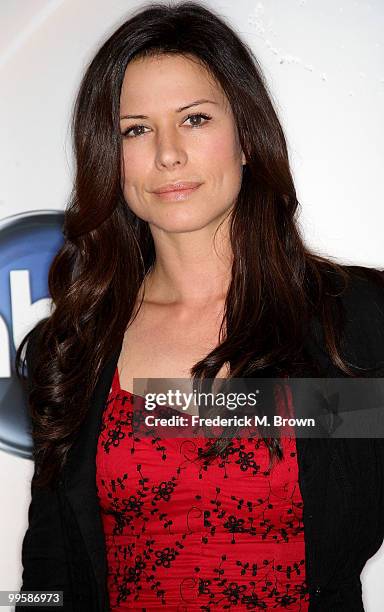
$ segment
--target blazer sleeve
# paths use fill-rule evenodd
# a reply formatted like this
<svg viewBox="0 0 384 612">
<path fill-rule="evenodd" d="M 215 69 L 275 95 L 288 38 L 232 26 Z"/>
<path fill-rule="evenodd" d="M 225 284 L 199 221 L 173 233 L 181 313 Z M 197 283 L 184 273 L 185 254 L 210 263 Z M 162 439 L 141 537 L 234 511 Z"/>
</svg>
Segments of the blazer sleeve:
<svg viewBox="0 0 384 612">
<path fill-rule="evenodd" d="M 373 291 L 373 296 L 372 300 L 373 310 L 370 325 L 371 325 L 372 349 L 375 361 L 380 366 L 376 376 L 381 378 L 384 385 L 384 271 L 380 271 L 382 279 L 382 285 L 375 284 Z M 378 501 L 377 504 L 376 541 L 370 555 L 375 554 L 381 547 L 384 541 L 384 430 L 384 413 L 380 423 L 382 425 L 380 435 L 373 440 L 376 458 L 376 465 L 378 477 L 376 495 Z M 381 407 L 384 412 L 384 406 Z"/>
<path fill-rule="evenodd" d="M 375 287 L 373 302 L 375 307 L 373 320 L 374 348 L 375 360 L 381 364 L 378 375 L 384 384 L 384 271 L 381 271 L 383 285 L 379 287 Z M 378 485 L 377 489 L 378 509 L 377 534 L 377 551 L 381 547 L 384 541 L 384 431 L 380 432 L 381 437 L 374 438 L 374 444 L 375 448 L 378 474 Z M 384 415 L 380 422 L 384 423 Z M 382 408 L 384 412 L 384 406 Z"/>
<path fill-rule="evenodd" d="M 346 303 L 348 314 L 348 337 L 352 339 L 352 357 L 355 362 L 362 360 L 364 367 L 376 367 L 376 372 L 370 375 L 375 378 L 381 378 L 384 385 L 384 270 L 373 270 L 368 268 L 352 285 L 346 299 Z M 375 554 L 383 544 L 384 538 L 384 414 L 380 421 L 381 430 L 376 438 L 369 439 L 373 446 L 373 455 L 376 463 L 372 467 L 372 471 L 375 475 L 374 480 L 375 498 L 376 502 L 375 508 L 371 508 L 375 533 L 374 539 L 370 545 L 369 556 Z M 384 411 L 384 406 L 380 406 L 380 408 Z"/>
<path fill-rule="evenodd" d="M 68 565 L 65 547 L 59 495 L 57 488 L 39 488 L 34 486 L 34 481 L 32 477 L 31 488 L 31 499 L 28 511 L 28 526 L 22 542 L 22 584 L 20 588 L 20 592 L 28 591 L 63 590 L 63 606 L 42 606 L 34 605 L 32 609 L 40 612 L 51 610 L 62 610 L 66 612 L 72 612 L 73 608 Z M 29 375 L 33 367 L 36 344 L 35 329 L 27 340 L 26 359 L 28 371 L 27 383 L 28 395 L 31 388 Z M 15 611 L 24 611 L 31 610 L 31 606 L 24 606 L 20 603 L 15 606 Z"/>
</svg>

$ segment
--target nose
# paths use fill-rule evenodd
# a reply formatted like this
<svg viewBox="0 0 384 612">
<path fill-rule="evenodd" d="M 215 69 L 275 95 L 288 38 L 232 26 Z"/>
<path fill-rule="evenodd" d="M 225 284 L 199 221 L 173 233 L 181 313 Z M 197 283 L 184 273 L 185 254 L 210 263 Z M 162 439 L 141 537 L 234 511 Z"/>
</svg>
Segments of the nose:
<svg viewBox="0 0 384 612">
<path fill-rule="evenodd" d="M 159 169 L 170 168 L 184 164 L 187 159 L 187 154 L 185 150 L 181 145 L 180 141 L 175 134 L 168 132 L 162 134 L 158 139 L 156 155 L 156 164 Z"/>
</svg>

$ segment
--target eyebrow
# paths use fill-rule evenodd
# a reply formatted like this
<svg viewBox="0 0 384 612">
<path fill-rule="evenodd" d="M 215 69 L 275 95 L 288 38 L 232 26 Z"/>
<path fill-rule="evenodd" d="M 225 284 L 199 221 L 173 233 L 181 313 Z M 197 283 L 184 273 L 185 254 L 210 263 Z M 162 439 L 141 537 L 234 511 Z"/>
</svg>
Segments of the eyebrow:
<svg viewBox="0 0 384 612">
<path fill-rule="evenodd" d="M 175 112 L 179 113 L 191 107 L 199 105 L 205 103 L 217 104 L 218 103 L 208 99 L 199 99 L 185 106 L 184 106 L 177 108 Z M 150 117 L 143 115 L 124 115 L 120 117 L 120 120 L 127 119 L 147 119 Z"/>
</svg>

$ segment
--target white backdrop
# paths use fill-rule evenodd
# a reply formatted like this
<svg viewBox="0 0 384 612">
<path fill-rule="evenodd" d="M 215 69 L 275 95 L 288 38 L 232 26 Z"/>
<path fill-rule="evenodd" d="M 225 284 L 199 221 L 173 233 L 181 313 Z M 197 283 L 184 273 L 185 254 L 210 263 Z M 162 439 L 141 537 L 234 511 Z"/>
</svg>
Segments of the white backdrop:
<svg viewBox="0 0 384 612">
<path fill-rule="evenodd" d="M 320 252 L 330 255 L 340 261 L 384 268 L 384 254 L 382 246 L 383 190 L 379 175 L 384 159 L 384 134 L 382 116 L 384 97 L 384 60 L 382 36 L 384 29 L 384 3 L 380 0 L 365 1 L 301 0 L 231 1 L 206 0 L 206 4 L 229 19 L 244 39 L 252 46 L 264 70 L 288 139 L 292 167 L 302 212 L 300 219 L 306 241 Z M 35 209 L 64 209 L 71 186 L 72 162 L 69 135 L 69 115 L 84 66 L 105 36 L 112 32 L 137 7 L 144 6 L 143 2 L 115 0 L 1 0 L 0 11 L 2 37 L 0 41 L 0 132 L 2 136 L 0 151 L 0 218 Z M 0 451 L 0 486 L 3 493 L 0 514 L 0 590 L 19 590 L 21 578 L 21 542 L 26 528 L 32 462 Z M 362 574 L 364 604 L 367 612 L 382 612 L 384 601 L 384 551 L 383 547 L 367 564 Z"/>
</svg>

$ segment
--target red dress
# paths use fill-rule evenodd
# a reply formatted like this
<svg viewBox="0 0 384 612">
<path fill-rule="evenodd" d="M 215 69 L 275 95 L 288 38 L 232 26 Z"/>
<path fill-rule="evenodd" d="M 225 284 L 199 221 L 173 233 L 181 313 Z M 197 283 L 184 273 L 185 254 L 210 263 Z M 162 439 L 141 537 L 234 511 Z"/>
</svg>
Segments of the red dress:
<svg viewBox="0 0 384 612">
<path fill-rule="evenodd" d="M 152 438 L 135 436 L 132 430 L 133 403 L 141 398 L 121 389 L 117 367 L 104 411 L 96 457 L 96 481 L 105 537 L 108 568 L 108 587 L 111 611 L 126 610 L 185 612 L 224 610 L 270 610 L 304 612 L 308 611 L 309 597 L 305 580 L 305 557 L 302 515 L 303 502 L 299 491 L 295 438 L 281 437 L 285 457 L 268 472 L 269 454 L 262 438 L 232 438 L 229 447 L 210 463 L 198 457 L 198 448 L 203 449 L 207 442 L 204 438 L 160 438 L 157 433 Z"/>
</svg>

